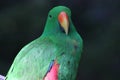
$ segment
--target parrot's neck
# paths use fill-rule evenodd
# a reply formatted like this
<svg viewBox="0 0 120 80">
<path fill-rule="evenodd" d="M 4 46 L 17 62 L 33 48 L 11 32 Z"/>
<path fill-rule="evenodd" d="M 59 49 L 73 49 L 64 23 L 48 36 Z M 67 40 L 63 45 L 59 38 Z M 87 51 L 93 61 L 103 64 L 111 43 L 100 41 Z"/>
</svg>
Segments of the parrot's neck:
<svg viewBox="0 0 120 80">
<path fill-rule="evenodd" d="M 45 77 L 44 76 L 44 80 L 58 80 L 58 76 L 59 64 L 58 65 L 57 61 L 54 61 L 53 65 L 52 66 L 50 71 L 48 72 L 47 73 Z"/>
</svg>

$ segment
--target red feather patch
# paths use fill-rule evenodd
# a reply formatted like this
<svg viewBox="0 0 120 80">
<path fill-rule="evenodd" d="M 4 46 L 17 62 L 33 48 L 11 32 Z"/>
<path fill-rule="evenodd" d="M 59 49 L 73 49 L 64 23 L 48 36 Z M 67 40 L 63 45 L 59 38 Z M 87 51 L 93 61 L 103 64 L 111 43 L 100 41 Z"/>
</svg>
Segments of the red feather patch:
<svg viewBox="0 0 120 80">
<path fill-rule="evenodd" d="M 51 72 L 48 72 L 44 79 L 45 80 L 58 80 L 58 75 L 59 65 L 56 60 L 55 62 L 54 60 L 54 63 L 50 71 Z"/>
</svg>

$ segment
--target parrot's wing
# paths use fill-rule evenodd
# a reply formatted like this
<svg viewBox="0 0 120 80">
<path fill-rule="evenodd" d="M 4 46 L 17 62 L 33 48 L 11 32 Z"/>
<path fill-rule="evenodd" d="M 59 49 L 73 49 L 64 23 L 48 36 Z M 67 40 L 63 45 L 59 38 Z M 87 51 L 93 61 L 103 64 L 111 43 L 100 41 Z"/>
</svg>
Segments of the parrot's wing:
<svg viewBox="0 0 120 80">
<path fill-rule="evenodd" d="M 32 43 L 31 41 L 31 44 L 26 45 L 23 49 L 22 47 L 22 50 L 18 53 L 13 62 L 7 74 L 7 75 L 12 72 L 13 69 L 15 65 L 17 65 L 22 58 L 28 53 L 26 52 L 30 50 L 31 48 L 32 50 L 32 44 L 31 46 Z M 26 48 L 27 50 L 25 50 Z"/>
<path fill-rule="evenodd" d="M 56 55 L 55 56 L 56 49 L 53 43 L 47 39 L 46 41 L 44 40 L 36 40 L 24 47 L 19 53 L 16 57 L 11 67 L 7 76 L 6 75 L 7 79 L 8 80 L 38 80 L 38 79 L 42 80 L 44 77 L 46 73 L 47 72 L 51 61 L 55 59 Z"/>
</svg>

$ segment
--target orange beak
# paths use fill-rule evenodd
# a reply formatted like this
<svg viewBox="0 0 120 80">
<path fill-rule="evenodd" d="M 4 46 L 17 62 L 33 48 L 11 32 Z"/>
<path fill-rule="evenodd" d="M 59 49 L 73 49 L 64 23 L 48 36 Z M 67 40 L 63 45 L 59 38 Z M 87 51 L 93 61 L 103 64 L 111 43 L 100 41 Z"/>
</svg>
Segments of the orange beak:
<svg viewBox="0 0 120 80">
<path fill-rule="evenodd" d="M 69 27 L 68 14 L 67 16 L 66 12 L 61 12 L 58 16 L 58 20 L 61 26 L 64 30 L 67 36 L 69 28 Z"/>
</svg>

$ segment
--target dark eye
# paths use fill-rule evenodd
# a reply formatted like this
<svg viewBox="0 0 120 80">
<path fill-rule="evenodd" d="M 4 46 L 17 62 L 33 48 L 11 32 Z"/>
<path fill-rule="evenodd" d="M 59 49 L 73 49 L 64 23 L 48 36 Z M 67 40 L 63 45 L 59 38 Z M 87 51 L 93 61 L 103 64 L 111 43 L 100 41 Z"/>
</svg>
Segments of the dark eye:
<svg viewBox="0 0 120 80">
<path fill-rule="evenodd" d="M 50 18 L 52 18 L 52 15 L 49 15 Z"/>
</svg>

